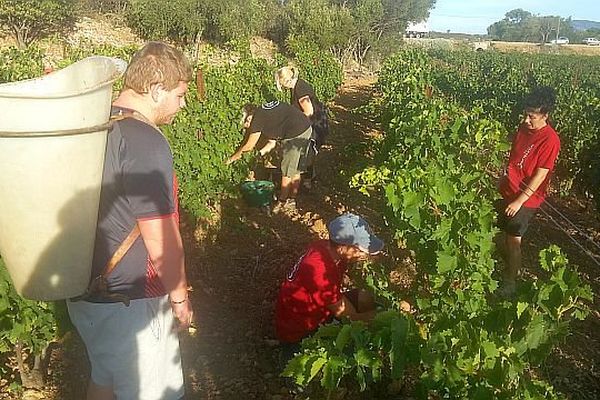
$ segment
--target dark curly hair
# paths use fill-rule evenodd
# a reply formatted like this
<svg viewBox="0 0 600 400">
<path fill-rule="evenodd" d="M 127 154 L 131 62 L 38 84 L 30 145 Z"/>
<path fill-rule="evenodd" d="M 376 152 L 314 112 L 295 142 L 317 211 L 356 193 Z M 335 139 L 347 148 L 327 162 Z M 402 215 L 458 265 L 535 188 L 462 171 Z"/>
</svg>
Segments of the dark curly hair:
<svg viewBox="0 0 600 400">
<path fill-rule="evenodd" d="M 525 98 L 523 101 L 523 109 L 526 111 L 540 112 L 544 114 L 548 114 L 554 110 L 556 101 L 556 95 L 554 89 L 550 87 L 546 86 L 538 86 L 533 89 Z"/>
</svg>

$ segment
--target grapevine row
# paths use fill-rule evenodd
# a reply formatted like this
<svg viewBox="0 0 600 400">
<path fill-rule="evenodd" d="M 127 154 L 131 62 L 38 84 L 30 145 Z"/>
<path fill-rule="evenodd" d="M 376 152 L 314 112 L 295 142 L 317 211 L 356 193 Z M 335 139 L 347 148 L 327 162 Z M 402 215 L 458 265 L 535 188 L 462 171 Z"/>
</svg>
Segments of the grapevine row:
<svg viewBox="0 0 600 400">
<path fill-rule="evenodd" d="M 544 399 L 561 398 L 548 383 L 533 378 L 532 370 L 541 364 L 552 348 L 565 335 L 570 320 L 585 318 L 588 312 L 586 302 L 592 299 L 591 288 L 583 284 L 559 249 L 553 246 L 540 253 L 540 264 L 550 277 L 543 280 L 532 280 L 522 286 L 515 301 L 503 301 L 493 294 L 497 287 L 493 238 L 495 234 L 493 200 L 497 194 L 493 177 L 499 170 L 509 148 L 506 129 L 502 123 L 490 117 L 481 103 L 468 111 L 440 94 L 435 79 L 435 60 L 423 51 L 407 50 L 390 59 L 380 73 L 378 87 L 381 95 L 373 109 L 380 110 L 384 136 L 373 144 L 377 151 L 372 165 L 353 178 L 352 185 L 365 194 L 384 197 L 387 204 L 382 211 L 396 239 L 413 252 L 418 272 L 414 287 L 418 312 L 413 316 L 399 313 L 401 293 L 393 290 L 383 266 L 373 265 L 367 268 L 365 281 L 390 309 L 368 326 L 357 321 L 349 325 L 327 326 L 303 343 L 304 352 L 289 364 L 286 373 L 303 386 L 319 378 L 322 386 L 330 391 L 355 379 L 363 390 L 372 384 L 390 379 L 401 379 L 406 372 L 417 379 L 415 393 L 419 398 L 484 399 Z"/>
<path fill-rule="evenodd" d="M 192 82 L 186 100 L 187 106 L 177 117 L 173 124 L 163 129 L 170 142 L 174 156 L 174 164 L 180 186 L 179 197 L 183 208 L 190 214 L 196 217 L 208 215 L 215 210 L 222 199 L 235 193 L 237 186 L 247 176 L 250 160 L 237 164 L 235 168 L 224 167 L 224 161 L 240 141 L 240 127 L 241 107 L 248 102 L 259 104 L 284 95 L 276 92 L 272 72 L 289 61 L 280 55 L 273 64 L 261 59 L 255 59 L 245 52 L 235 64 L 215 65 L 202 62 L 195 66 L 202 70 L 206 91 L 206 97 L 197 96 L 196 82 Z M 70 327 L 63 302 L 49 303 L 31 301 L 19 297 L 13 288 L 5 267 L 0 258 L 0 380 L 15 381 L 5 362 L 18 348 L 32 357 L 40 357 L 51 342 Z M 312 79 L 315 89 L 323 100 L 328 101 L 332 99 L 342 79 L 341 67 L 331 56 L 306 48 L 298 51 L 295 62 L 308 79 Z M 43 74 L 44 54 L 37 48 L 31 47 L 25 50 L 11 48 L 0 51 L 0 83 L 32 78 Z M 69 48 L 57 67 L 63 67 L 90 55 L 103 55 L 117 57 L 128 60 L 136 49 L 132 47 L 97 46 Z M 22 375 L 21 382 L 25 382 L 24 371 L 20 371 Z"/>
</svg>

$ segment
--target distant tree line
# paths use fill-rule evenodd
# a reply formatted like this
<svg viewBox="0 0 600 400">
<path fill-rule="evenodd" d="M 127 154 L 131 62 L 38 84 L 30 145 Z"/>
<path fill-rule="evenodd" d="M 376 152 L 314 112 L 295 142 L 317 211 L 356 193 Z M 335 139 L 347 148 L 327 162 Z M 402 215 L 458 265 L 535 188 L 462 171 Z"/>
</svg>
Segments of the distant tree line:
<svg viewBox="0 0 600 400">
<path fill-rule="evenodd" d="M 353 59 L 362 63 L 370 56 L 387 54 L 397 46 L 409 21 L 420 21 L 426 19 L 436 0 L 221 0 L 0 0 L 0 28 L 15 38 L 22 48 L 43 37 L 54 34 L 63 34 L 71 30 L 78 15 L 93 13 L 108 13 L 120 15 L 137 34 L 146 40 L 168 40 L 183 45 L 193 45 L 201 40 L 221 44 L 243 40 L 253 36 L 262 36 L 272 39 L 285 48 L 310 45 L 321 50 L 327 50 L 340 59 Z"/>
<path fill-rule="evenodd" d="M 148 39 L 166 38 L 186 44 L 196 42 L 200 39 L 221 44 L 254 36 L 268 37 L 284 47 L 293 50 L 296 46 L 309 44 L 321 50 L 328 50 L 339 59 L 350 58 L 362 63 L 369 53 L 381 53 L 390 48 L 390 43 L 398 42 L 408 22 L 427 18 L 435 0 L 241 0 L 130 0 L 126 13 L 129 26 L 142 37 Z"/>
<path fill-rule="evenodd" d="M 494 40 L 526 42 L 533 42 L 546 43 L 558 37 L 567 37 L 573 42 L 578 42 L 587 37 L 600 35 L 600 30 L 596 29 L 589 29 L 585 31 L 575 31 L 573 28 L 571 18 L 565 18 L 558 16 L 547 16 L 535 15 L 528 11 L 519 8 L 510 11 L 506 13 L 503 19 L 494 23 L 487 28 L 488 35 Z"/>
</svg>

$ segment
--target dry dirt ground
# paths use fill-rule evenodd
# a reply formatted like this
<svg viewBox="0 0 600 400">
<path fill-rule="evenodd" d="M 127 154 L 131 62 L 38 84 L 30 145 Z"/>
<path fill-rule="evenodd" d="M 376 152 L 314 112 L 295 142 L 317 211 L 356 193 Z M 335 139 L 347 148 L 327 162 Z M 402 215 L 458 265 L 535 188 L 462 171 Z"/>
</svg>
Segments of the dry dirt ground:
<svg viewBox="0 0 600 400">
<path fill-rule="evenodd" d="M 439 38 L 431 39 L 428 38 L 418 39 L 413 38 L 405 40 L 412 45 L 426 47 L 435 47 L 457 49 L 473 49 L 475 43 L 483 43 L 485 48 L 501 52 L 541 53 L 559 54 L 566 55 L 574 54 L 596 56 L 600 56 L 600 46 L 589 46 L 584 44 L 554 45 L 546 45 L 541 47 L 539 43 L 519 42 L 487 41 L 475 42 L 464 40 Z"/>
<path fill-rule="evenodd" d="M 292 399 L 283 379 L 279 378 L 278 351 L 272 326 L 273 308 L 278 285 L 288 269 L 295 261 L 309 242 L 326 234 L 325 222 L 346 209 L 364 214 L 381 236 L 391 240 L 382 219 L 376 211 L 378 204 L 348 188 L 347 179 L 368 161 L 368 157 L 360 158 L 356 154 L 367 154 L 371 137 L 378 134 L 376 123 L 354 110 L 371 98 L 371 80 L 348 79 L 331 109 L 335 115 L 331 135 L 319 158 L 319 185 L 299 197 L 299 212 L 269 216 L 256 209 L 247 207 L 239 198 L 222 203 L 219 223 L 187 219 L 182 225 L 188 260 L 188 272 L 194 289 L 192 299 L 198 320 L 198 330 L 194 336 L 181 336 L 182 352 L 188 399 L 211 400 L 263 399 L 272 400 Z M 572 334 L 554 352 L 539 373 L 573 400 L 597 400 L 600 396 L 600 316 L 595 312 L 585 321 L 575 324 Z M 29 393 L 29 399 L 76 400 L 84 398 L 85 384 L 89 371 L 84 349 L 76 335 L 70 334 L 52 352 L 48 390 L 42 393 Z M 593 287 L 596 297 L 600 292 L 600 269 L 545 217 L 539 216 L 533 224 L 524 248 L 527 275 L 542 275 L 534 256 L 551 242 L 559 244 Z M 596 214 L 575 201 L 562 200 L 553 202 L 557 208 L 598 240 L 600 223 Z M 341 397 L 347 399 L 411 399 L 406 388 L 398 390 L 394 396 L 379 397 L 372 393 L 359 394 L 352 391 Z M 594 310 L 599 309 L 597 299 Z"/>
<path fill-rule="evenodd" d="M 182 353 L 188 398 L 201 400 L 256 399 L 278 400 L 291 399 L 283 381 L 279 376 L 278 353 L 272 329 L 273 306 L 279 282 L 310 241 L 326 235 L 325 221 L 347 209 L 363 214 L 384 238 L 390 239 L 382 219 L 378 214 L 376 200 L 366 198 L 349 189 L 346 181 L 368 161 L 368 157 L 357 157 L 357 154 L 367 154 L 371 137 L 378 134 L 376 123 L 355 110 L 371 98 L 372 79 L 351 79 L 345 82 L 332 109 L 334 116 L 332 133 L 319 158 L 319 185 L 299 198 L 299 212 L 294 214 L 267 216 L 256 209 L 246 207 L 241 200 L 233 199 L 221 204 L 220 222 L 184 220 L 182 228 L 186 245 L 189 275 L 194 288 L 192 298 L 198 319 L 198 330 L 194 336 L 182 335 Z M 600 321 L 598 296 L 600 292 L 600 268 L 545 216 L 540 214 L 532 225 L 529 238 L 524 243 L 525 264 L 528 274 L 543 276 L 537 265 L 536 254 L 550 243 L 557 243 L 564 249 L 573 263 L 578 264 L 586 280 L 593 288 L 596 295 L 593 314 L 585 321 L 575 324 L 572 334 L 553 353 L 540 373 L 573 400 L 600 400 Z M 84 348 L 76 335 L 70 334 L 53 347 L 48 379 L 48 390 L 40 393 L 28 392 L 27 399 L 83 400 L 89 370 Z M 555 200 L 553 205 L 600 243 L 600 223 L 598 213 L 585 204 L 572 200 Z M 376 399 L 372 394 L 346 395 L 347 399 Z M 401 393 L 392 398 L 409 398 Z M 600 253 L 597 248 L 593 251 L 599 260 Z M 399 272 L 410 276 L 410 271 Z"/>
<path fill-rule="evenodd" d="M 347 145 L 365 143 L 373 132 L 373 122 L 358 119 L 351 111 L 368 99 L 369 81 L 348 81 L 342 89 L 340 98 L 332 108 L 335 117 L 329 142 L 322 150 L 319 162 L 319 182 L 311 191 L 302 193 L 298 200 L 298 213 L 268 216 L 259 210 L 245 206 L 241 199 L 226 200 L 221 207 L 220 222 L 216 225 L 201 221 L 197 226 L 191 219 L 183 224 L 184 239 L 186 243 L 188 270 L 193 287 L 192 298 L 198 322 L 198 330 L 194 336 L 181 336 L 183 362 L 189 399 L 215 400 L 220 399 L 289 399 L 288 390 L 279 375 L 278 352 L 272 325 L 274 303 L 279 284 L 287 271 L 302 253 L 308 243 L 326 235 L 326 221 L 346 210 L 353 210 L 364 215 L 376 226 L 383 226 L 383 222 L 364 198 L 350 191 L 341 176 L 349 176 L 361 166 L 343 152 Z M 84 349 L 76 335 L 69 335 L 60 347 L 55 348 L 50 367 L 50 389 L 45 398 L 71 400 L 83 398 L 89 369 Z"/>
<path fill-rule="evenodd" d="M 547 52 L 563 54 L 576 54 L 596 56 L 600 55 L 600 46 L 590 46 L 583 44 L 574 44 L 555 46 L 557 45 L 547 45 L 543 47 L 536 43 L 510 42 L 490 42 L 493 49 L 504 52 L 521 52 L 532 53 Z"/>
</svg>

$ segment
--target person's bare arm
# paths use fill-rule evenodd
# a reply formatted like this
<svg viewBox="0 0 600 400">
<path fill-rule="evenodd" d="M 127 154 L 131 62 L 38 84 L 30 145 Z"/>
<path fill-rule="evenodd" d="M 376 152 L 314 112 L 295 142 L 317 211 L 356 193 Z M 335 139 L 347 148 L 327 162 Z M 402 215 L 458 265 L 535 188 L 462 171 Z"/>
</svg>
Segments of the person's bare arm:
<svg viewBox="0 0 600 400">
<path fill-rule="evenodd" d="M 245 141 L 236 151 L 233 155 L 229 157 L 226 163 L 228 165 L 240 159 L 243 153 L 253 150 L 259 140 L 260 136 L 261 136 L 261 132 L 253 132 L 248 135 Z"/>
<path fill-rule="evenodd" d="M 151 260 L 164 287 L 169 295 L 173 312 L 178 321 L 181 328 L 188 328 L 192 322 L 193 314 L 191 303 L 188 298 L 188 285 L 185 270 L 185 259 L 182 241 L 177 220 L 174 214 L 170 216 L 151 219 L 139 219 L 138 224 L 142 238 L 147 249 Z"/>
<path fill-rule="evenodd" d="M 549 169 L 543 168 L 537 168 L 534 173 L 529 183 L 525 187 L 516 199 L 509 204 L 508 205 L 505 210 L 505 214 L 509 217 L 513 217 L 520 209 L 525 202 L 533 195 L 537 195 L 536 191 L 542 183 L 546 178 L 549 172 Z"/>
<path fill-rule="evenodd" d="M 263 156 L 273 150 L 273 149 L 276 145 L 277 142 L 274 140 L 268 140 L 266 144 L 259 150 L 260 155 Z"/>
<path fill-rule="evenodd" d="M 298 100 L 301 108 L 303 112 L 306 116 L 310 118 L 314 113 L 314 108 L 309 96 L 304 96 Z"/>
<path fill-rule="evenodd" d="M 352 303 L 346 296 L 342 296 L 342 298 L 337 302 L 328 306 L 328 309 L 333 313 L 335 317 L 346 317 L 352 320 L 370 321 L 375 315 L 377 311 L 372 310 L 365 312 L 359 313 L 356 309 Z"/>
</svg>

